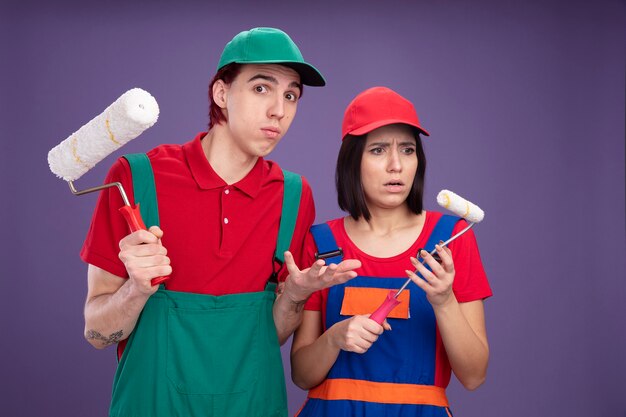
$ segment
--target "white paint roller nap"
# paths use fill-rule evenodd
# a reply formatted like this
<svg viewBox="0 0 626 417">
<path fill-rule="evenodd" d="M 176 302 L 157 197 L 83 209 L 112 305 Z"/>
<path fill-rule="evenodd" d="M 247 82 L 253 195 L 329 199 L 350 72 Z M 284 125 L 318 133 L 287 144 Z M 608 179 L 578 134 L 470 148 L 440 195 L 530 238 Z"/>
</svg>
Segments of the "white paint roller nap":
<svg viewBox="0 0 626 417">
<path fill-rule="evenodd" d="M 48 152 L 48 161 L 51 171 L 59 177 L 67 181 L 73 181 L 79 178 L 107 156 L 131 140 L 156 123 L 159 113 L 159 107 L 154 97 L 147 92 L 139 88 L 133 88 L 122 95 L 100 114 L 87 123 L 61 143 Z"/>
<path fill-rule="evenodd" d="M 437 196 L 437 202 L 440 206 L 445 208 L 455 214 L 473 223 L 478 223 L 482 221 L 484 217 L 484 212 L 479 207 L 449 190 L 441 190 Z"/>
<path fill-rule="evenodd" d="M 117 187 L 124 202 L 124 206 L 119 209 L 127 223 L 131 232 L 146 228 L 140 213 L 139 206 L 132 206 L 129 201 L 122 185 L 118 182 L 103 185 L 79 191 L 75 189 L 73 182 L 114 151 L 138 136 L 144 131 L 156 123 L 159 113 L 159 107 L 154 97 L 147 92 L 139 88 L 135 88 L 126 92 L 100 114 L 94 118 L 58 145 L 48 152 L 48 161 L 51 171 L 59 177 L 67 181 L 73 194 L 80 195 L 102 190 L 111 187 Z M 159 285 L 170 277 L 157 277 L 152 280 L 152 285 Z"/>
</svg>

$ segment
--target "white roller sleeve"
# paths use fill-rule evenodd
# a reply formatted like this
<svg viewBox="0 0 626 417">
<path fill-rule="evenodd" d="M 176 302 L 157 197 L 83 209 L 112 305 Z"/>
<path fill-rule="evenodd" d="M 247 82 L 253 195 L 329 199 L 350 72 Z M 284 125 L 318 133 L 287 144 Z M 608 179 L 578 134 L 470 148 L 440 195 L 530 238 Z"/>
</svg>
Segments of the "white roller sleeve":
<svg viewBox="0 0 626 417">
<path fill-rule="evenodd" d="M 126 92 L 100 114 L 84 125 L 77 131 L 51 150 L 48 155 L 48 162 L 53 173 L 67 181 L 74 181 L 80 177 L 111 153 L 138 136 L 156 122 L 159 114 L 159 107 L 154 97 L 147 92 L 139 88 L 135 88 Z"/>
<path fill-rule="evenodd" d="M 437 202 L 440 206 L 465 219 L 470 222 L 477 223 L 482 221 L 484 217 L 484 213 L 482 209 L 467 200 L 448 190 L 441 190 L 437 196 Z"/>
</svg>

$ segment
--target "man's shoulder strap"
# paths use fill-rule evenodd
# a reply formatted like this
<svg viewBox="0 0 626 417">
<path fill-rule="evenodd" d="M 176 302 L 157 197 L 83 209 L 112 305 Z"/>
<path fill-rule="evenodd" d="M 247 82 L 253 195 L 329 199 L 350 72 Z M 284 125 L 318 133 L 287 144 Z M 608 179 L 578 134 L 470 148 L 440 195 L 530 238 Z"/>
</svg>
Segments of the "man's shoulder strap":
<svg viewBox="0 0 626 417">
<path fill-rule="evenodd" d="M 294 231 L 299 209 L 302 192 L 302 176 L 283 169 L 284 181 L 284 188 L 282 210 L 277 243 L 275 257 L 281 264 L 284 263 L 284 252 L 289 249 Z"/>
<path fill-rule="evenodd" d="M 145 153 L 135 153 L 122 156 L 129 162 L 133 183 L 134 204 L 139 206 L 142 218 L 147 228 L 154 225 L 159 226 L 159 216 L 154 175 L 150 161 L 148 157 Z"/>
</svg>

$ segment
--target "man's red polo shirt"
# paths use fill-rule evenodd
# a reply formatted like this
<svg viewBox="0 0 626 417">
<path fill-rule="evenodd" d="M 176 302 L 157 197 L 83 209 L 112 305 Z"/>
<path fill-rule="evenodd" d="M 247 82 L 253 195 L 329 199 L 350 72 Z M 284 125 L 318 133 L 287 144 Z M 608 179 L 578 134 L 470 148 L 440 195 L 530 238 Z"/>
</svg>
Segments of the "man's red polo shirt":
<svg viewBox="0 0 626 417">
<path fill-rule="evenodd" d="M 161 145 L 147 153 L 154 171 L 159 210 L 160 226 L 164 233 L 162 241 L 168 251 L 173 271 L 166 286 L 169 290 L 219 295 L 262 290 L 272 271 L 272 261 L 276 245 L 283 194 L 283 173 L 276 163 L 260 158 L 246 177 L 234 184 L 228 185 L 217 175 L 208 162 L 201 147 L 201 140 L 205 133 L 199 133 L 195 139 L 183 145 Z M 130 232 L 119 210 L 123 202 L 116 187 L 101 192 L 81 254 L 83 260 L 120 277 L 127 277 L 125 267 L 118 257 L 120 240 Z M 309 184 L 303 178 L 303 187 L 298 217 L 290 249 L 294 255 L 300 268 L 311 266 L 301 264 L 305 237 L 315 217 L 313 198 Z M 132 202 L 133 193 L 129 163 L 121 157 L 109 170 L 105 183 L 120 181 Z M 280 275 L 283 280 L 287 273 L 284 266 Z"/>
</svg>

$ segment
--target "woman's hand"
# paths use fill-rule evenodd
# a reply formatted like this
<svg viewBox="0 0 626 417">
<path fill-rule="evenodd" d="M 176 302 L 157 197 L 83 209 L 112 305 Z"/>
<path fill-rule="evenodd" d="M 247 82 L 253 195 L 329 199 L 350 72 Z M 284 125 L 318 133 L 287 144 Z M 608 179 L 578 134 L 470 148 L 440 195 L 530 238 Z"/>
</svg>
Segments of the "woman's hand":
<svg viewBox="0 0 626 417">
<path fill-rule="evenodd" d="M 420 277 L 412 271 L 406 270 L 407 276 L 426 293 L 427 298 L 433 307 L 442 306 L 454 299 L 452 288 L 455 273 L 453 260 L 451 252 L 449 248 L 436 245 L 435 247 L 438 255 L 441 259 L 441 264 L 436 261 L 429 253 L 424 250 L 421 251 L 420 255 L 426 262 L 431 269 L 429 270 L 420 262 L 415 258 L 410 258 L 412 264 L 421 275 Z"/>
<path fill-rule="evenodd" d="M 341 350 L 358 353 L 362 354 L 366 352 L 378 338 L 380 334 L 382 334 L 384 329 L 390 330 L 389 325 L 385 322 L 385 328 L 369 318 L 369 315 L 357 315 L 337 323 L 331 327 L 328 331 L 330 335 L 331 343 Z"/>
</svg>

